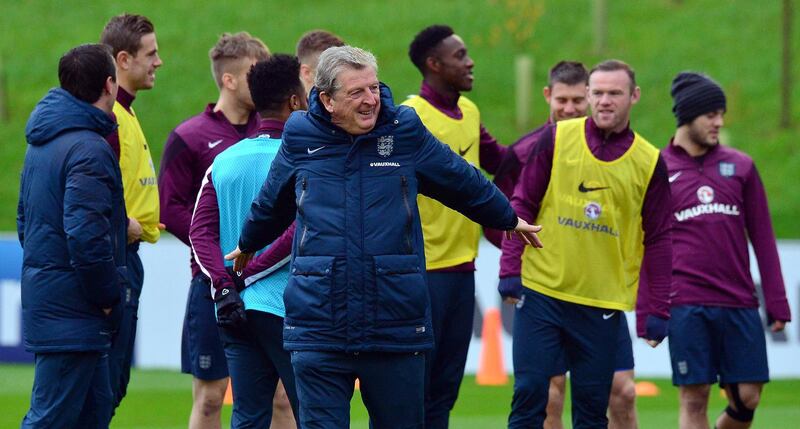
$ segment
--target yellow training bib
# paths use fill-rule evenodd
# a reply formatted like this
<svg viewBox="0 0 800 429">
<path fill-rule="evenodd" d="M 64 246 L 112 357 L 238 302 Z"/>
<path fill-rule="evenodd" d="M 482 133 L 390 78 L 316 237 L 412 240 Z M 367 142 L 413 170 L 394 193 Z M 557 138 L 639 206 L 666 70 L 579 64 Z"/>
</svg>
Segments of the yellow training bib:
<svg viewBox="0 0 800 429">
<path fill-rule="evenodd" d="M 459 213 L 430 198 L 418 195 L 418 205 L 423 233 L 427 270 L 451 267 L 471 261 L 476 257 L 481 230 L 480 226 Z M 476 105 L 464 96 L 459 97 L 458 105 L 462 113 L 462 119 L 454 119 L 441 112 L 422 97 L 415 96 L 402 103 L 414 108 L 423 123 L 434 136 L 474 166 L 479 167 L 480 123 L 480 114 Z"/>
<path fill-rule="evenodd" d="M 135 113 L 128 112 L 121 104 L 115 102 L 113 110 L 119 125 L 118 129 L 120 146 L 120 163 L 124 192 L 124 198 L 128 217 L 134 218 L 141 224 L 143 231 L 141 239 L 154 244 L 160 237 L 160 232 L 158 228 L 159 218 L 159 200 L 156 175 L 149 148 Z"/>
<path fill-rule="evenodd" d="M 585 135 L 586 117 L 558 122 L 550 181 L 536 222 L 544 226 L 539 235 L 545 246 L 542 250 L 527 247 L 523 255 L 522 280 L 524 286 L 560 300 L 596 307 L 628 311 L 634 307 L 643 252 L 643 235 L 641 213 L 644 197 L 658 159 L 658 150 L 637 134 L 630 148 L 618 159 L 608 162 L 600 161 L 590 152 Z"/>
</svg>

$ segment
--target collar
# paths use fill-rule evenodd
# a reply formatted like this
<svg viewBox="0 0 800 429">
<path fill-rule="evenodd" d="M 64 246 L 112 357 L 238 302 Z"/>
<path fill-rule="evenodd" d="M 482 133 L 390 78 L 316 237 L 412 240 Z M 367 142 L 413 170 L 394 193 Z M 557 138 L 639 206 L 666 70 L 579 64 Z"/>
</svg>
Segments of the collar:
<svg viewBox="0 0 800 429">
<path fill-rule="evenodd" d="M 116 100 L 128 113 L 133 114 L 131 107 L 132 104 L 135 99 L 135 96 L 126 91 L 122 86 L 118 86 L 118 91 L 117 95 Z"/>
<path fill-rule="evenodd" d="M 670 152 L 677 156 L 695 160 L 701 162 L 713 155 L 717 151 L 721 144 L 719 143 L 712 147 L 702 155 L 694 157 L 689 154 L 683 147 L 678 145 L 674 143 L 674 136 L 670 138 L 669 143 L 667 147 Z"/>
<path fill-rule="evenodd" d="M 458 110 L 458 101 L 460 97 L 460 93 L 452 100 L 439 93 L 429 84 L 423 79 L 421 86 L 419 95 L 439 110 Z"/>
<path fill-rule="evenodd" d="M 227 123 L 230 123 L 222 110 L 214 111 L 216 103 L 208 103 L 205 109 L 204 113 L 210 116 L 216 120 L 223 121 Z M 257 119 L 256 114 L 253 110 L 249 115 L 247 124 L 230 124 L 234 126 L 246 125 L 251 124 L 255 117 L 256 121 Z"/>
<path fill-rule="evenodd" d="M 258 135 L 264 134 L 268 134 L 272 138 L 280 138 L 282 134 L 284 127 L 285 122 L 277 119 L 271 118 L 263 118 L 260 122 L 257 132 Z"/>
<path fill-rule="evenodd" d="M 633 133 L 630 127 L 630 120 L 626 125 L 626 126 L 623 130 L 606 135 L 604 130 L 598 128 L 596 124 L 594 123 L 593 119 L 590 115 L 587 119 L 587 131 L 600 139 L 600 141 L 604 143 L 613 142 L 625 139 L 630 137 Z"/>
</svg>

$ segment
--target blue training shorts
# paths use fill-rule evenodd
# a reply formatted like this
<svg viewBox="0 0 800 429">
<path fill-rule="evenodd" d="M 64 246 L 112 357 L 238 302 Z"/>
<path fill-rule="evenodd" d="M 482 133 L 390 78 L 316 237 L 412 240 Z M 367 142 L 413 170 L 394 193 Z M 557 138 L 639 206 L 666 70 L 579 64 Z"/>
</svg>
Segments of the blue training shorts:
<svg viewBox="0 0 800 429">
<path fill-rule="evenodd" d="M 769 381 L 765 335 L 757 308 L 734 308 L 690 305 L 672 307 L 669 331 L 669 346 L 673 375 L 673 384 L 678 385 L 703 384 L 712 384 L 718 381 L 722 384 L 746 382 L 760 383 Z"/>
<path fill-rule="evenodd" d="M 226 358 L 216 323 L 215 305 L 211 296 L 210 285 L 210 280 L 202 274 L 198 274 L 192 280 L 187 301 L 182 336 L 181 361 L 182 373 L 189 373 L 198 379 L 211 381 L 225 378 L 229 376 Z"/>
<path fill-rule="evenodd" d="M 619 312 L 621 319 L 619 325 L 619 333 L 617 339 L 617 345 L 615 361 L 615 371 L 625 371 L 634 369 L 634 359 L 632 347 L 632 341 L 627 320 L 626 313 Z M 553 376 L 565 374 L 567 372 L 566 363 L 566 359 L 562 352 L 558 363 L 559 371 Z"/>
</svg>

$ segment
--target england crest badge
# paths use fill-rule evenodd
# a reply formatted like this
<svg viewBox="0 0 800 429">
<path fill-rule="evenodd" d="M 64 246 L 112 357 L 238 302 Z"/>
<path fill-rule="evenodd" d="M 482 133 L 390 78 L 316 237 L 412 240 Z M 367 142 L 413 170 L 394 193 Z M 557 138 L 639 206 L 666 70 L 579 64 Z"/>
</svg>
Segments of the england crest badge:
<svg viewBox="0 0 800 429">
<path fill-rule="evenodd" d="M 719 172 L 721 176 L 726 177 L 731 177 L 735 175 L 735 164 L 730 162 L 720 162 L 719 165 Z"/>
<path fill-rule="evenodd" d="M 388 136 L 382 136 L 377 139 L 377 151 L 379 155 L 385 158 L 389 157 L 392 153 L 393 149 L 393 134 Z"/>
</svg>

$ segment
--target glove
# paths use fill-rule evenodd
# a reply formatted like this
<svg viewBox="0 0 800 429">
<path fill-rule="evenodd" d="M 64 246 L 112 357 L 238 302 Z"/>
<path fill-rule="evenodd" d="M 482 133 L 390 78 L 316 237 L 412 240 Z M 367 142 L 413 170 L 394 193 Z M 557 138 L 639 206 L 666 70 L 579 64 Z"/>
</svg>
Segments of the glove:
<svg viewBox="0 0 800 429">
<path fill-rule="evenodd" d="M 226 271 L 228 272 L 230 278 L 231 278 L 238 293 L 245 289 L 244 278 L 239 275 L 235 272 L 232 267 L 226 267 Z"/>
<path fill-rule="evenodd" d="M 214 300 L 216 304 L 217 320 L 217 325 L 224 328 L 236 328 L 243 327 L 246 322 L 246 316 L 244 304 L 238 292 L 232 282 L 227 282 L 223 286 L 215 291 Z"/>
<path fill-rule="evenodd" d="M 521 276 L 511 276 L 513 277 L 500 278 L 498 286 L 498 291 L 502 298 L 509 298 L 520 299 L 522 290 Z"/>
<path fill-rule="evenodd" d="M 646 332 L 644 337 L 645 339 L 660 342 L 668 335 L 668 329 L 669 321 L 653 315 L 648 315 L 646 321 Z"/>
</svg>

